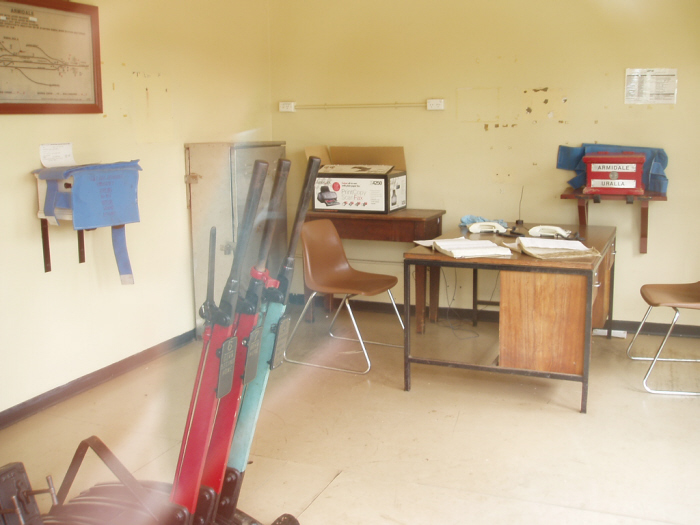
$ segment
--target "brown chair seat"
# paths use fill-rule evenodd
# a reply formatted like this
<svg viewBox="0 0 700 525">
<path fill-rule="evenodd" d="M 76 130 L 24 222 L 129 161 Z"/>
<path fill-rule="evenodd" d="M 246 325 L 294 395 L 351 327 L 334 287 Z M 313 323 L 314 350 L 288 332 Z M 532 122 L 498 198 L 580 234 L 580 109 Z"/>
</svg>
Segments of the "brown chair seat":
<svg viewBox="0 0 700 525">
<path fill-rule="evenodd" d="M 654 307 L 671 307 L 693 309 L 700 309 L 700 281 L 695 283 L 681 284 L 650 284 L 642 286 L 641 291 L 641 295 L 648 304 Z"/>
<path fill-rule="evenodd" d="M 322 280 L 320 279 L 314 282 L 306 281 L 307 287 L 319 293 L 360 295 L 367 296 L 373 296 L 384 292 L 394 287 L 399 280 L 393 276 L 364 272 L 348 268 L 337 272 L 336 274 L 325 275 Z"/>
</svg>

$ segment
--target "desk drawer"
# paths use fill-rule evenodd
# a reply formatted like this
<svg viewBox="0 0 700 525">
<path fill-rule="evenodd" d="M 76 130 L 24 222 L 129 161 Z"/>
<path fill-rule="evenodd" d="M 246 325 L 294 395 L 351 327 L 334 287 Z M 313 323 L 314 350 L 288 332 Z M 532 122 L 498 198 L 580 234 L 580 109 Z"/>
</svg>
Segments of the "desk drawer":
<svg viewBox="0 0 700 525">
<path fill-rule="evenodd" d="M 585 327 L 587 280 L 584 275 L 512 271 L 501 271 L 501 278 L 499 343 L 500 349 L 499 363 L 502 367 L 583 375 L 585 342 Z"/>
</svg>

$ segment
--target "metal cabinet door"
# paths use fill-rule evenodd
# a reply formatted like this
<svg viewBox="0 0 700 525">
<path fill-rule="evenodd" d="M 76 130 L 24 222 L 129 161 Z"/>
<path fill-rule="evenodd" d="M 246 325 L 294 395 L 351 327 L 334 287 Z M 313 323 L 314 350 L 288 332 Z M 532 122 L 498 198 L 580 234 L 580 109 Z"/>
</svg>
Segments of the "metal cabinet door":
<svg viewBox="0 0 700 525">
<path fill-rule="evenodd" d="M 262 196 L 255 227 L 243 265 L 243 275 L 241 281 L 241 290 L 246 291 L 249 280 L 249 271 L 257 256 L 272 186 L 277 159 L 285 157 L 285 142 L 244 142 L 240 143 L 206 143 L 186 145 L 187 178 L 192 240 L 194 296 L 197 336 L 201 336 L 203 321 L 197 313 L 206 296 L 209 231 L 212 226 L 217 227 L 217 241 L 214 294 L 217 304 L 230 271 L 237 235 L 239 220 L 242 216 L 255 160 L 264 160 L 270 165 Z M 275 219 L 277 223 L 268 266 L 275 275 L 286 249 L 286 198 Z"/>
</svg>

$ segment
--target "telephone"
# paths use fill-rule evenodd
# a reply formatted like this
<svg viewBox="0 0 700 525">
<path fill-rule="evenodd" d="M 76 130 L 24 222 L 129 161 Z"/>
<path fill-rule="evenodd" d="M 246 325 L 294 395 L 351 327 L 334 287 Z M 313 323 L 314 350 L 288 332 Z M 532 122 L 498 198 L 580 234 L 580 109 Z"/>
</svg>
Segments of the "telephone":
<svg viewBox="0 0 700 525">
<path fill-rule="evenodd" d="M 572 232 L 556 226 L 541 225 L 531 228 L 528 232 L 530 236 L 535 237 L 544 237 L 565 238 L 569 238 Z"/>
<path fill-rule="evenodd" d="M 500 224 L 496 222 L 477 222 L 469 225 L 469 231 L 472 233 L 505 233 L 507 229 Z"/>
</svg>

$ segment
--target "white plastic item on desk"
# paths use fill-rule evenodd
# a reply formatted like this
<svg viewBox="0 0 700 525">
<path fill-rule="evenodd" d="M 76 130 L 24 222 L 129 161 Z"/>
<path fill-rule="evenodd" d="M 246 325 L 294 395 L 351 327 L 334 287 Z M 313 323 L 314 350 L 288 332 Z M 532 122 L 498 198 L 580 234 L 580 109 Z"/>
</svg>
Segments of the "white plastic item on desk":
<svg viewBox="0 0 700 525">
<path fill-rule="evenodd" d="M 472 233 L 505 233 L 507 229 L 500 224 L 496 222 L 477 222 L 469 225 L 469 231 Z"/>
<path fill-rule="evenodd" d="M 567 238 L 571 235 L 571 231 L 563 229 L 563 228 L 556 226 L 541 225 L 531 228 L 528 232 L 530 236 L 535 237 L 542 237 Z"/>
</svg>

